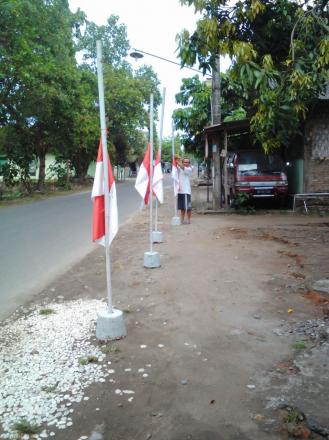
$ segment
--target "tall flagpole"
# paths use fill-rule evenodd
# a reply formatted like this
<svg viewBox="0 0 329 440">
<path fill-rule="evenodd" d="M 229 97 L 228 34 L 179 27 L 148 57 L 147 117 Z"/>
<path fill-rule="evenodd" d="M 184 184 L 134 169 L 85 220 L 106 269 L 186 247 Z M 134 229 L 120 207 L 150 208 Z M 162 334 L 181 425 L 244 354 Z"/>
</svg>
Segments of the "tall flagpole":
<svg viewBox="0 0 329 440">
<path fill-rule="evenodd" d="M 174 124 L 172 121 L 172 162 L 175 154 L 175 147 L 174 130 Z M 177 218 L 178 216 L 177 201 L 177 197 L 174 192 L 174 218 Z"/>
<path fill-rule="evenodd" d="M 153 94 L 151 94 L 150 97 L 150 179 L 149 177 L 150 183 L 150 236 L 150 252 L 153 252 L 153 241 L 152 237 L 153 225 Z"/>
<path fill-rule="evenodd" d="M 160 166 L 162 166 L 161 164 L 162 146 L 163 132 L 164 112 L 165 104 L 166 88 L 163 88 L 162 101 L 161 116 L 160 123 L 160 127 L 159 146 Z M 155 231 L 158 231 L 158 200 L 156 197 L 155 214 Z"/>
<path fill-rule="evenodd" d="M 106 265 L 107 295 L 109 313 L 113 313 L 112 297 L 111 274 L 110 246 L 109 239 L 109 217 L 110 213 L 109 204 L 109 188 L 108 165 L 107 137 L 106 120 L 105 114 L 104 91 L 103 71 L 102 58 L 102 48 L 101 41 L 98 40 L 96 44 L 97 50 L 97 74 L 98 78 L 99 100 L 100 117 L 101 133 L 102 145 L 103 163 L 104 185 L 105 215 L 105 243 Z"/>
<path fill-rule="evenodd" d="M 149 178 L 150 190 L 149 201 L 150 199 L 150 218 L 149 223 L 150 247 L 150 251 L 144 253 L 144 267 L 149 268 L 156 268 L 161 266 L 160 258 L 160 254 L 153 250 L 153 187 L 153 127 L 153 115 L 154 111 L 153 106 L 153 93 L 150 96 L 150 130 L 149 128 L 150 136 L 150 174 Z"/>
</svg>

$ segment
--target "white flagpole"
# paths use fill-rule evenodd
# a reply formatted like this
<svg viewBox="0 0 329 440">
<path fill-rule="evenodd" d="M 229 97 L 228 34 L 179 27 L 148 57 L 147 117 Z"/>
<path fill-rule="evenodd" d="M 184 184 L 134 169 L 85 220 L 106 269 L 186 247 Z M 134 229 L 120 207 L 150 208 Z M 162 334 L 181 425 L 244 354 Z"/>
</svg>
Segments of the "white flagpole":
<svg viewBox="0 0 329 440">
<path fill-rule="evenodd" d="M 172 121 L 172 163 L 175 153 L 175 147 L 174 130 L 174 124 Z M 177 217 L 178 217 L 177 201 L 177 197 L 174 191 L 174 216 Z M 175 181 L 174 184 L 175 186 Z"/>
<path fill-rule="evenodd" d="M 160 166 L 162 166 L 161 163 L 162 146 L 163 132 L 164 111 L 165 105 L 166 88 L 163 88 L 162 101 L 161 116 L 160 123 L 160 127 L 159 146 Z M 158 200 L 156 197 L 155 217 L 155 231 L 158 231 Z"/>
<path fill-rule="evenodd" d="M 102 144 L 103 162 L 104 184 L 105 215 L 105 244 L 106 266 L 107 290 L 108 309 L 111 314 L 113 313 L 112 297 L 111 274 L 110 246 L 109 243 L 109 202 L 109 190 L 108 167 L 107 137 L 105 112 L 104 93 L 103 71 L 102 58 L 102 48 L 101 41 L 97 41 L 96 45 L 97 49 L 97 74 L 98 78 L 99 100 L 101 134 Z"/>
<path fill-rule="evenodd" d="M 150 196 L 149 194 L 150 200 L 150 252 L 153 252 L 153 241 L 152 237 L 153 227 L 153 94 L 151 94 L 150 97 Z"/>
</svg>

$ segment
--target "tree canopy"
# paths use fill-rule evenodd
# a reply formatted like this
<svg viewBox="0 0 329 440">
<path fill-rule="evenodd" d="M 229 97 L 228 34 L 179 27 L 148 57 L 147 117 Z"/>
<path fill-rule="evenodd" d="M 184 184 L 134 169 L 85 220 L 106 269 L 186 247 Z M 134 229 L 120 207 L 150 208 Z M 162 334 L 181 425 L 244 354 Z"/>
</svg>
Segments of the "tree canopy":
<svg viewBox="0 0 329 440">
<path fill-rule="evenodd" d="M 159 81 L 151 67 L 144 66 L 134 72 L 129 63 L 125 60 L 130 46 L 125 25 L 119 22 L 119 17 L 113 15 L 109 17 L 105 26 L 99 26 L 87 20 L 84 13 L 80 10 L 74 14 L 70 11 L 67 0 L 1 0 L 0 29 L 0 115 L 1 147 L 14 166 L 28 179 L 30 162 L 37 158 L 40 164 L 38 188 L 42 189 L 45 177 L 45 157 L 48 152 L 54 153 L 59 161 L 74 170 L 76 175 L 82 179 L 86 176 L 89 163 L 96 157 L 100 131 L 99 127 L 98 94 L 95 59 L 96 55 L 96 40 L 100 39 L 103 43 L 105 101 L 109 132 L 108 137 L 114 161 L 123 165 L 138 158 L 146 142 L 144 131 L 149 127 L 148 108 L 150 92 L 154 93 L 155 113 L 160 102 Z"/>
<path fill-rule="evenodd" d="M 251 128 L 255 138 L 267 150 L 289 144 L 292 137 L 296 135 L 309 109 L 328 83 L 329 55 L 329 43 L 328 2 L 323 0 L 298 2 L 287 0 L 242 0 L 233 4 L 226 0 L 181 0 L 182 4 L 193 6 L 202 16 L 192 34 L 184 29 L 178 37 L 178 49 L 182 65 L 192 65 L 197 62 L 204 73 L 214 68 L 217 54 L 230 55 L 232 62 L 230 80 L 237 84 L 236 92 L 240 89 L 240 99 L 245 101 L 244 107 L 251 118 Z"/>
</svg>

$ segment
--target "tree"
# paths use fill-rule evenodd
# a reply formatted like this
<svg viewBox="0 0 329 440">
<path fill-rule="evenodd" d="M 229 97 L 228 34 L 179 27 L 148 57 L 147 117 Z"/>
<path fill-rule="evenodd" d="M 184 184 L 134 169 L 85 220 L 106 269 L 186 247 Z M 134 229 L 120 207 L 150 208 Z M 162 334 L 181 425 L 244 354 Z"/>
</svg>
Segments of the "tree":
<svg viewBox="0 0 329 440">
<path fill-rule="evenodd" d="M 0 126 L 3 139 L 1 143 L 9 159 L 19 169 L 22 180 L 28 178 L 30 163 L 37 157 L 39 161 L 39 173 L 38 188 L 42 191 L 45 178 L 45 157 L 48 152 L 54 152 L 59 162 L 64 162 L 67 169 L 72 167 L 79 178 L 84 181 L 90 161 L 95 159 L 99 140 L 99 123 L 97 78 L 95 68 L 95 48 L 97 38 L 103 41 L 105 67 L 104 74 L 106 107 L 109 129 L 109 145 L 112 150 L 112 156 L 122 165 L 139 156 L 144 140 L 143 130 L 149 126 L 147 109 L 150 93 L 154 93 L 155 110 L 160 102 L 159 81 L 151 67 L 145 66 L 135 72 L 125 60 L 129 46 L 125 25 L 119 23 L 116 16 L 109 17 L 107 25 L 98 27 L 94 23 L 86 22 L 82 10 L 73 15 L 69 10 L 67 0 L 1 0 L 0 31 L 1 52 L 0 57 Z M 82 50 L 85 62 L 78 66 L 75 57 L 77 50 Z"/>
<path fill-rule="evenodd" d="M 4 1 L 4 14 L 0 21 L 1 29 L 0 40 L 3 44 L 4 49 L 0 59 L 0 66 L 3 73 L 0 85 L 1 111 L 1 124 L 11 127 L 11 135 L 15 140 L 16 149 L 11 142 L 6 143 L 8 156 L 17 164 L 24 155 L 26 161 L 25 168 L 35 155 L 39 158 L 40 167 L 39 172 L 38 188 L 43 189 L 45 174 L 45 157 L 47 152 L 56 146 L 62 145 L 64 149 L 70 140 L 72 123 L 72 101 L 77 79 L 72 37 L 72 26 L 75 18 L 71 13 L 66 0 L 54 0 L 45 2 L 41 0 L 26 0 L 22 2 L 14 0 Z M 20 146 L 26 154 L 21 155 Z M 49 32 L 50 29 L 56 29 L 56 32 Z"/>
<path fill-rule="evenodd" d="M 182 80 L 182 84 L 180 89 L 180 93 L 176 94 L 176 102 L 181 105 L 181 108 L 175 110 L 173 117 L 176 128 L 183 131 L 182 140 L 184 147 L 198 155 L 203 154 L 202 148 L 203 142 L 201 138 L 204 127 L 211 124 L 211 90 L 206 81 L 200 81 L 197 75 L 195 77 Z M 246 111 L 244 110 L 245 102 L 239 95 L 240 90 L 237 84 L 232 80 L 228 74 L 220 74 L 221 91 L 221 110 L 223 121 L 242 119 L 246 117 Z"/>
<path fill-rule="evenodd" d="M 211 108 L 210 104 L 211 90 L 207 85 L 206 82 L 201 82 L 197 75 L 191 78 L 183 79 L 180 91 L 175 97 L 177 103 L 181 105 L 182 107 L 174 111 L 173 116 L 176 129 L 183 131 L 182 140 L 184 146 L 190 150 L 198 152 L 200 145 L 200 136 L 205 126 L 210 124 L 211 116 Z"/>
<path fill-rule="evenodd" d="M 162 162 L 167 162 L 171 163 L 172 161 L 172 138 L 168 137 L 167 137 L 163 139 L 162 146 L 162 152 L 161 156 Z M 174 150 L 177 155 L 180 150 L 182 140 L 180 136 L 181 135 L 176 134 L 174 141 Z"/>
<path fill-rule="evenodd" d="M 104 63 L 111 65 L 113 67 L 122 67 L 123 65 L 127 66 L 127 64 L 124 60 L 128 53 L 130 46 L 127 37 L 127 30 L 125 24 L 119 24 L 119 17 L 115 15 L 112 15 L 108 18 L 106 26 L 99 26 L 92 22 L 86 20 L 85 27 L 85 32 L 80 34 L 77 44 L 77 49 L 81 51 L 83 55 L 83 59 L 95 72 L 96 68 L 96 60 L 97 56 L 96 51 L 96 43 L 98 39 L 102 42 L 102 54 Z"/>
<path fill-rule="evenodd" d="M 328 6 L 326 1 L 315 1 L 314 5 L 306 0 L 301 7 L 297 1 L 251 0 L 240 1 L 231 6 L 227 0 L 181 0 L 182 4 L 194 5 L 197 11 L 204 14 L 197 24 L 195 32 L 191 35 L 184 29 L 178 38 L 179 54 L 183 64 L 193 65 L 197 60 L 204 71 L 215 66 L 215 59 L 218 53 L 230 55 L 233 65 L 230 75 L 233 81 L 241 85 L 241 96 L 249 103 L 246 107 L 251 118 L 251 128 L 256 140 L 267 150 L 288 144 L 290 139 L 297 133 L 301 123 L 306 116 L 308 109 L 324 88 L 328 78 L 329 59 L 328 18 Z"/>
<path fill-rule="evenodd" d="M 158 89 L 159 81 L 151 67 L 143 66 L 135 72 L 124 59 L 130 46 L 127 37 L 126 26 L 119 23 L 119 16 L 109 16 L 106 26 L 98 26 L 91 22 L 87 22 L 86 31 L 78 39 L 77 46 L 83 54 L 84 63 L 83 68 L 95 75 L 96 63 L 96 41 L 101 39 L 103 48 L 105 102 L 106 112 L 108 122 L 108 136 L 114 162 L 124 165 L 128 162 L 134 162 L 133 158 L 139 157 L 143 135 L 141 131 L 148 127 L 149 123 L 147 109 L 150 93 L 154 93 L 155 114 L 160 101 L 160 94 Z M 98 102 L 98 97 L 96 92 L 94 101 Z M 84 146 L 81 151 L 87 151 Z M 145 148 L 145 141 L 143 147 Z"/>
</svg>

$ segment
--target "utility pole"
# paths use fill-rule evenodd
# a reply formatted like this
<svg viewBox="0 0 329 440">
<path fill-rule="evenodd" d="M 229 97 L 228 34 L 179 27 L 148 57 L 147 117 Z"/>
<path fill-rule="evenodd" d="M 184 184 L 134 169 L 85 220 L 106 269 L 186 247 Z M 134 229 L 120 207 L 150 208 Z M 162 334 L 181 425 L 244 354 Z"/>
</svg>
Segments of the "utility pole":
<svg viewBox="0 0 329 440">
<path fill-rule="evenodd" d="M 214 173 L 213 180 L 214 184 L 213 189 L 213 209 L 219 209 L 222 205 L 222 198 L 221 177 L 220 156 L 219 145 L 220 141 L 219 137 L 213 138 L 212 149 L 213 155 Z M 212 125 L 221 124 L 221 98 L 220 75 L 220 55 L 218 54 L 216 58 L 216 67 L 212 71 Z"/>
</svg>

